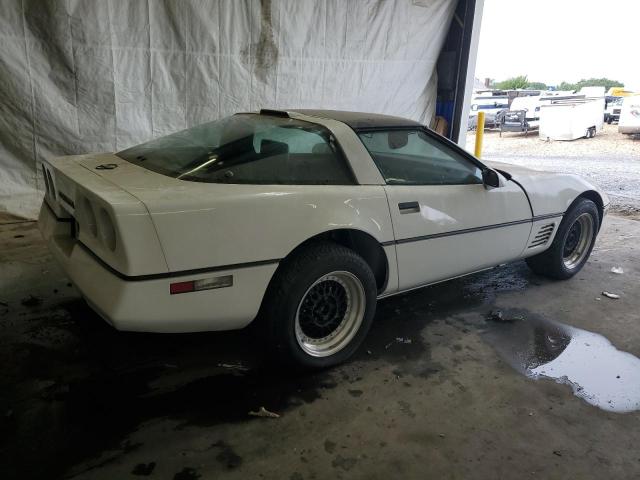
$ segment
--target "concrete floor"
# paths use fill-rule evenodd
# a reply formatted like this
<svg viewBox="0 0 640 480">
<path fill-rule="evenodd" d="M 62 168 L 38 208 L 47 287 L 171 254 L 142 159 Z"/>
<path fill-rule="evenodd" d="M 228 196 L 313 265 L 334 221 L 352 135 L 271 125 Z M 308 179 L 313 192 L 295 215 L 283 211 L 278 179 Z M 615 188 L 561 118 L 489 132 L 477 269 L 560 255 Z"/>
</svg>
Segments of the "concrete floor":
<svg viewBox="0 0 640 480">
<path fill-rule="evenodd" d="M 145 477 L 160 479 L 263 478 L 291 479 L 384 478 L 510 479 L 515 478 L 635 478 L 640 472 L 640 412 L 616 413 L 601 409 L 574 395 L 571 385 L 523 376 L 541 345 L 510 334 L 511 329 L 553 321 L 604 335 L 619 349 L 640 357 L 640 221 L 609 215 L 590 263 L 571 281 L 553 282 L 534 276 L 522 262 L 381 301 L 372 332 L 354 360 L 344 366 L 316 374 L 294 375 L 266 365 L 259 341 L 251 332 L 178 335 L 125 334 L 113 331 L 85 306 L 43 247 L 33 222 L 0 226 L 0 478 L 5 479 L 56 478 L 119 479 Z M 593 376 L 621 376 L 616 364 L 604 362 L 605 369 L 594 369 Z M 280 418 L 254 418 L 247 413 L 262 406 L 280 414 Z M 487 321 L 487 313 L 498 308 L 506 321 Z M 603 289 L 622 295 L 617 301 L 601 296 Z M 613 265 L 624 268 L 622 276 L 609 272 Z M 580 363 L 589 366 L 595 361 L 585 356 Z M 573 385 L 577 395 L 586 396 L 579 385 Z"/>
</svg>

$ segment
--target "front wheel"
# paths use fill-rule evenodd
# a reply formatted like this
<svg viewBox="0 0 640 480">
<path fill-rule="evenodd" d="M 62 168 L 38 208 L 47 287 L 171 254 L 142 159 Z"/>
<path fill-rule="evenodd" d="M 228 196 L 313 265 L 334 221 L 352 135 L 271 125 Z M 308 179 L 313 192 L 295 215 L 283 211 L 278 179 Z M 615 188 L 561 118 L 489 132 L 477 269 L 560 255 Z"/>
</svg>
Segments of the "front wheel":
<svg viewBox="0 0 640 480">
<path fill-rule="evenodd" d="M 338 364 L 349 358 L 357 349 L 368 332 L 375 312 L 377 291 L 374 275 L 366 262 L 352 250 L 334 243 L 324 242 L 305 246 L 291 258 L 284 261 L 276 275 L 265 300 L 265 311 L 270 345 L 279 358 L 290 364 L 305 368 L 324 368 Z"/>
<path fill-rule="evenodd" d="M 537 255 L 526 259 L 527 264 L 535 273 L 557 279 L 568 279 L 580 271 L 589 257 L 593 248 L 599 227 L 600 220 L 598 210 L 593 201 L 583 198 L 574 204 L 567 213 L 561 223 L 554 239 L 549 249 Z"/>
</svg>

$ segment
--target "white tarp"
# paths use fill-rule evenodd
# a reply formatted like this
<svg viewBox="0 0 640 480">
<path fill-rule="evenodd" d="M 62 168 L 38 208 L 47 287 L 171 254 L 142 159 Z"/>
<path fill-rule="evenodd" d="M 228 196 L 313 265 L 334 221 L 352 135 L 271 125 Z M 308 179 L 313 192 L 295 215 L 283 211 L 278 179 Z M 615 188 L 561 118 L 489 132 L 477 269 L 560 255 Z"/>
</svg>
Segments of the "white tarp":
<svg viewBox="0 0 640 480">
<path fill-rule="evenodd" d="M 40 201 L 41 178 L 37 175 L 37 161 L 66 154 L 119 150 L 155 137 L 240 111 L 268 108 L 325 108 L 389 113 L 429 122 L 435 109 L 436 83 L 435 65 L 455 9 L 456 0 L 1 0 L 0 13 L 0 211 L 34 217 Z"/>
</svg>

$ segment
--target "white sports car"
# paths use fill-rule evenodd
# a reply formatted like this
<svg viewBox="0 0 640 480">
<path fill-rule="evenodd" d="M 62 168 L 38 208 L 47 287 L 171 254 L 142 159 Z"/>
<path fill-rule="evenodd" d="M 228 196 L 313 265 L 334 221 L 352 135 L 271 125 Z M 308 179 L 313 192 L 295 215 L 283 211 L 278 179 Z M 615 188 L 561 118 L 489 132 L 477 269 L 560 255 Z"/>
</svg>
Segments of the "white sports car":
<svg viewBox="0 0 640 480">
<path fill-rule="evenodd" d="M 563 280 L 580 271 L 589 256 L 609 203 L 605 193 L 577 176 L 538 172 L 503 164 L 488 165 L 415 121 L 375 114 L 314 110 L 266 111 L 238 114 L 163 137 L 116 153 L 59 157 L 41 165 L 47 191 L 38 223 L 49 247 L 92 308 L 118 330 L 158 332 L 186 332 L 243 328 L 256 318 L 265 325 L 269 344 L 286 360 L 307 367 L 323 367 L 339 363 L 354 353 L 371 325 L 378 299 L 524 258 L 535 272 Z"/>
</svg>

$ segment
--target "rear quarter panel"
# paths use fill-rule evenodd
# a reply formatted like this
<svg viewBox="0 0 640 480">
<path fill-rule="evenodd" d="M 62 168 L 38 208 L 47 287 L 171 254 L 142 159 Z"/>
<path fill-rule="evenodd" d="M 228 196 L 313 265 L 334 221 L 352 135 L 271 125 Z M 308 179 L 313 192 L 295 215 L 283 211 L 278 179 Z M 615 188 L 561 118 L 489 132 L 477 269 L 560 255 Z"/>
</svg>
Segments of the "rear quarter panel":
<svg viewBox="0 0 640 480">
<path fill-rule="evenodd" d="M 393 241 L 393 234 L 386 195 L 382 186 L 279 186 L 202 184 L 190 182 L 176 181 L 182 184 L 190 184 L 190 188 L 181 187 L 174 191 L 154 192 L 136 192 L 148 208 L 157 231 L 170 271 L 176 271 L 285 258 L 296 247 L 314 235 L 337 229 L 353 229 L 365 232 L 380 242 Z"/>
</svg>

